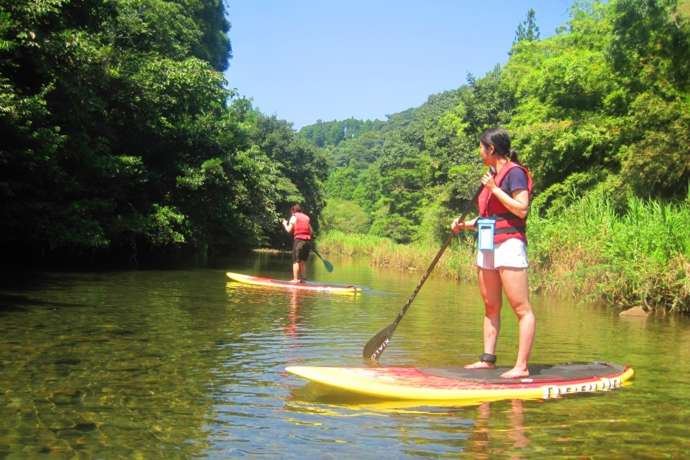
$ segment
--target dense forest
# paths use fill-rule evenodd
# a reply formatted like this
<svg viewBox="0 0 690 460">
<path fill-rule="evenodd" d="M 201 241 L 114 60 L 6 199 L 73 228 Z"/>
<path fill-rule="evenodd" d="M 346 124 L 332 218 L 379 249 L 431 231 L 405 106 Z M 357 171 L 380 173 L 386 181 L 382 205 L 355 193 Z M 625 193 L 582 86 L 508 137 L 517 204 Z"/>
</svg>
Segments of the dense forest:
<svg viewBox="0 0 690 460">
<path fill-rule="evenodd" d="M 227 68 L 232 49 L 227 34 L 230 27 L 222 0 L 19 0 L 0 3 L 0 241 L 5 259 L 27 260 L 34 256 L 67 260 L 113 260 L 132 265 L 148 255 L 183 248 L 202 253 L 285 242 L 278 220 L 293 202 L 301 202 L 318 215 L 324 204 L 322 190 L 327 171 L 322 151 L 296 135 L 290 123 L 260 113 L 230 89 L 221 72 Z"/>
<path fill-rule="evenodd" d="M 106 261 L 135 265 L 144 259 L 182 250 L 204 255 L 287 243 L 287 238 L 277 221 L 295 201 L 302 203 L 322 229 L 384 237 L 400 243 L 437 242 L 477 186 L 482 167 L 477 151 L 477 137 L 487 126 L 507 127 L 522 160 L 536 179 L 529 229 L 534 259 L 548 266 L 558 258 L 555 248 L 595 241 L 577 223 L 608 235 L 589 254 L 609 254 L 594 265 L 612 267 L 611 257 L 633 259 L 660 272 L 673 260 L 669 284 L 682 291 L 690 253 L 688 190 L 690 166 L 690 0 L 613 0 L 606 2 L 576 2 L 569 21 L 552 36 L 540 39 L 537 10 L 516 26 L 515 40 L 506 63 L 481 76 L 468 75 L 458 88 L 430 96 L 426 104 L 377 120 L 322 121 L 295 131 L 289 122 L 264 115 L 232 90 L 222 74 L 231 61 L 232 50 L 228 35 L 233 10 L 220 0 L 20 0 L 0 3 L 0 242 L 6 260 Z M 640 228 L 630 213 L 660 215 Z M 620 235 L 647 235 L 642 243 Z M 563 251 L 561 257 L 581 257 L 573 252 Z"/>
<path fill-rule="evenodd" d="M 668 201 L 686 199 L 690 172 L 690 1 L 617 0 L 604 3 L 575 3 L 570 21 L 552 37 L 540 39 L 534 10 L 519 26 L 507 63 L 480 77 L 468 76 L 466 83 L 457 89 L 430 97 L 423 106 L 390 116 L 384 124 L 355 124 L 355 120 L 321 123 L 303 128 L 300 134 L 325 149 L 332 171 L 325 186 L 329 204 L 324 211 L 323 222 L 329 228 L 389 237 L 404 243 L 438 235 L 437 225 L 446 226 L 462 198 L 470 195 L 479 178 L 478 136 L 487 126 L 505 126 L 514 137 L 514 147 L 535 178 L 535 200 L 532 211 L 549 217 L 581 197 L 598 189 L 607 191 L 617 206 L 624 206 L 631 195 Z M 348 136 L 353 125 L 359 128 L 358 135 Z M 340 217 L 344 214 L 357 216 L 354 222 Z"/>
<path fill-rule="evenodd" d="M 521 161 L 530 169 L 536 183 L 528 222 L 529 251 L 535 289 L 548 289 L 601 299 L 612 305 L 662 306 L 671 310 L 690 311 L 690 16 L 690 0 L 613 0 L 606 2 L 575 2 L 569 21 L 552 36 L 541 40 L 537 23 L 538 12 L 531 10 L 519 25 L 506 63 L 479 77 L 469 75 L 462 87 L 432 96 L 422 106 L 389 116 L 385 123 L 322 122 L 301 129 L 301 136 L 322 147 L 331 168 L 325 187 L 327 204 L 320 216 L 328 247 L 350 254 L 365 253 L 384 265 L 419 266 L 431 257 L 448 231 L 450 220 L 468 207 L 482 170 L 478 153 L 478 137 L 487 127 L 502 126 L 509 130 Z M 471 250 L 459 248 L 442 268 L 451 276 L 473 278 Z"/>
</svg>

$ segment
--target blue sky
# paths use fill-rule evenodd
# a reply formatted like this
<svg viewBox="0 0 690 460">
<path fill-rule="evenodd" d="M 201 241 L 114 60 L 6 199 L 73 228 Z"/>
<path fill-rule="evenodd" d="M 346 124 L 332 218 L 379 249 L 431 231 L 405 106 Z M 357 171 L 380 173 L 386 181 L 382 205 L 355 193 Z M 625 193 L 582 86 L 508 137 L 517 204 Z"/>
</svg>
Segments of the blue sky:
<svg viewBox="0 0 690 460">
<path fill-rule="evenodd" d="M 344 1 L 314 0 L 227 0 L 228 17 L 232 26 L 229 34 L 233 49 L 233 57 L 225 74 L 229 86 L 253 101 L 254 106 L 266 114 L 290 121 L 297 130 L 320 119 L 327 121 L 352 117 L 360 119 L 385 119 L 386 115 L 421 105 L 430 95 L 461 86 L 470 72 L 479 78 L 496 65 L 505 63 L 519 23 L 525 19 L 529 7 L 534 9 L 542 38 L 553 35 L 557 27 L 567 23 L 572 0 L 416 0 L 348 0 Z"/>
</svg>

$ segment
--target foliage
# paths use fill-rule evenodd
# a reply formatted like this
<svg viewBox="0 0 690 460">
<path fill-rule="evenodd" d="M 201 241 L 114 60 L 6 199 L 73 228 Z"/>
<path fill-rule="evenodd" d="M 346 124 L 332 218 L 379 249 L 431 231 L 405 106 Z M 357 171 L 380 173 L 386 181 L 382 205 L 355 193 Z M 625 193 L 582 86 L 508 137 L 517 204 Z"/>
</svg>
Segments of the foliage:
<svg viewBox="0 0 690 460">
<path fill-rule="evenodd" d="M 343 233 L 351 233 L 366 234 L 369 227 L 369 219 L 365 211 L 354 202 L 337 199 L 331 199 L 326 205 L 321 214 L 321 227 L 324 232 L 333 231 L 339 231 Z"/>
<path fill-rule="evenodd" d="M 326 152 L 333 169 L 326 183 L 326 196 L 355 201 L 370 214 L 372 234 L 392 236 L 399 242 L 416 240 L 422 236 L 419 226 L 431 202 L 442 208 L 436 215 L 453 215 L 470 195 L 481 173 L 477 152 L 477 136 L 486 128 L 499 125 L 508 128 L 521 159 L 531 171 L 535 181 L 535 197 L 542 212 L 554 215 L 605 179 L 638 196 L 676 199 L 685 195 L 690 174 L 690 105 L 686 62 L 690 62 L 690 21 L 687 1 L 657 0 L 575 3 L 569 23 L 553 36 L 540 40 L 534 9 L 518 27 L 508 63 L 479 78 L 469 75 L 466 84 L 455 90 L 433 96 L 422 106 L 389 116 L 387 121 L 375 129 L 332 144 Z M 303 132 L 318 132 L 326 126 L 303 127 Z M 343 127 L 332 121 L 329 127 Z"/>
<path fill-rule="evenodd" d="M 339 145 L 342 141 L 349 139 L 353 139 L 369 131 L 378 130 L 383 126 L 383 122 L 379 120 L 366 120 L 364 121 L 350 118 L 342 121 L 337 120 L 326 122 L 319 120 L 314 124 L 303 127 L 299 132 L 300 136 L 319 147 L 335 146 Z"/>
<path fill-rule="evenodd" d="M 265 117 L 229 90 L 221 72 L 226 69 L 231 49 L 227 34 L 229 26 L 224 5 L 220 0 L 119 0 L 108 2 L 84 2 L 19 0 L 0 4 L 0 167 L 0 215 L 3 221 L 0 245 L 15 252 L 69 250 L 75 254 L 96 250 L 114 253 L 130 251 L 129 260 L 136 260 L 137 252 L 184 246 L 206 250 L 283 242 L 283 235 L 277 229 L 276 220 L 294 202 L 300 201 L 317 216 L 323 206 L 322 185 L 326 172 L 325 159 L 316 148 L 299 139 L 288 123 Z"/>
<path fill-rule="evenodd" d="M 536 214 L 531 215 L 529 225 L 530 259 L 538 271 L 551 274 L 545 282 L 547 286 L 566 289 L 575 295 L 590 294 L 618 305 L 666 306 L 672 310 L 690 311 L 690 286 L 687 281 L 690 268 L 690 235 L 687 230 L 690 220 L 690 199 L 677 203 L 663 204 L 655 200 L 644 200 L 634 196 L 629 197 L 625 208 L 621 210 L 609 199 L 607 191 L 603 187 L 595 189 L 558 214 L 558 218 L 546 219 Z"/>
<path fill-rule="evenodd" d="M 451 219 L 466 209 L 483 169 L 478 157 L 477 140 L 483 130 L 494 125 L 508 128 L 521 161 L 531 170 L 535 184 L 530 225 L 537 263 L 563 271 L 597 273 L 583 278 L 592 291 L 605 292 L 605 286 L 625 286 L 628 291 L 604 296 L 626 301 L 671 302 L 686 298 L 675 289 L 688 265 L 688 254 L 677 249 L 685 237 L 657 238 L 654 245 L 640 241 L 668 231 L 679 222 L 667 216 L 685 216 L 690 172 L 690 6 L 688 0 L 615 0 L 576 2 L 571 11 L 571 19 L 553 36 L 540 40 L 534 9 L 518 27 L 507 63 L 478 78 L 470 74 L 462 87 L 431 97 L 424 105 L 389 116 L 383 125 L 330 146 L 326 151 L 332 170 L 326 182 L 326 197 L 353 200 L 371 217 L 369 234 L 391 238 L 397 243 L 441 241 Z M 659 294 L 659 286 L 665 286 L 676 294 Z M 662 259 L 673 274 L 661 271 Z M 589 268 L 576 263 L 587 259 Z M 554 272 L 554 279 L 567 278 Z"/>
<path fill-rule="evenodd" d="M 536 13 L 534 9 L 530 8 L 528 11 L 526 19 L 521 23 L 518 26 L 513 44 L 515 44 L 525 40 L 530 41 L 534 41 L 539 39 L 539 28 L 536 21 Z"/>
</svg>

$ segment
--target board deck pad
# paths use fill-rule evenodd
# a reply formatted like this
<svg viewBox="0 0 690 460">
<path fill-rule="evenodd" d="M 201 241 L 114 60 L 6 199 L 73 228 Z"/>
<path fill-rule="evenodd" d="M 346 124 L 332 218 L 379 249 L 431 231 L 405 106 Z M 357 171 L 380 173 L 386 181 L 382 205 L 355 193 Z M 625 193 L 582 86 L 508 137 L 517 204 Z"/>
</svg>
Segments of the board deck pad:
<svg viewBox="0 0 690 460">
<path fill-rule="evenodd" d="M 300 283 L 291 283 L 290 281 L 240 274 L 227 271 L 226 275 L 230 280 L 245 284 L 264 287 L 306 291 L 323 292 L 339 294 L 356 294 L 362 291 L 360 287 L 352 285 L 346 285 L 322 283 L 307 281 Z"/>
<path fill-rule="evenodd" d="M 529 365 L 530 375 L 527 379 L 539 383 L 543 382 L 566 381 L 592 377 L 603 377 L 615 373 L 622 373 L 625 368 L 620 365 L 609 363 L 595 362 L 591 363 L 571 363 L 551 365 Z M 498 367 L 494 369 L 466 369 L 462 367 L 457 368 L 437 369 L 419 369 L 424 373 L 432 376 L 456 379 L 484 384 L 513 385 L 517 382 L 524 383 L 519 380 L 500 378 L 501 374 L 510 369 L 506 367 Z"/>
<path fill-rule="evenodd" d="M 633 369 L 616 364 L 601 362 L 587 363 L 571 363 L 552 365 L 530 365 L 531 376 L 519 379 L 504 379 L 499 375 L 510 368 L 483 369 L 477 370 L 460 368 L 428 369 L 409 367 L 323 367 L 293 366 L 286 368 L 287 372 L 338 391 L 386 399 L 419 400 L 458 400 L 472 400 L 483 401 L 503 399 L 548 399 L 570 394 L 613 390 L 621 386 L 634 375 Z"/>
</svg>

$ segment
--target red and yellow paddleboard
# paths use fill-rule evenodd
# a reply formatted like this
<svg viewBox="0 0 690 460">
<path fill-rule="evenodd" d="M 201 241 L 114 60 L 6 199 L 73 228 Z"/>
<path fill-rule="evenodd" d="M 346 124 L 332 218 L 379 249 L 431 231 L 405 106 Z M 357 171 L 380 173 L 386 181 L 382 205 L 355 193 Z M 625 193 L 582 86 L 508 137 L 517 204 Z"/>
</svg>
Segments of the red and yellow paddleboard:
<svg viewBox="0 0 690 460">
<path fill-rule="evenodd" d="M 610 363 L 595 362 L 587 363 L 530 366 L 530 377 L 521 379 L 504 379 L 499 376 L 509 368 L 502 368 L 481 370 L 455 369 L 421 369 L 410 367 L 321 367 L 295 366 L 287 367 L 286 371 L 310 381 L 325 385 L 335 390 L 384 399 L 428 401 L 488 401 L 506 399 L 548 399 L 570 394 L 606 391 L 620 387 L 635 375 L 632 368 Z"/>
<path fill-rule="evenodd" d="M 226 274 L 230 280 L 245 284 L 267 287 L 294 290 L 312 291 L 339 294 L 357 294 L 363 290 L 355 285 L 344 285 L 328 284 L 312 282 L 292 283 L 288 281 L 253 276 L 227 272 Z"/>
</svg>

